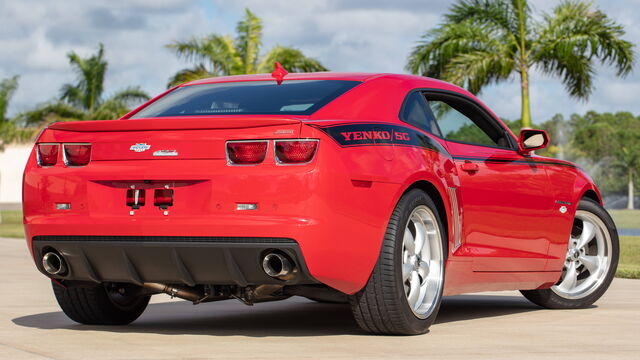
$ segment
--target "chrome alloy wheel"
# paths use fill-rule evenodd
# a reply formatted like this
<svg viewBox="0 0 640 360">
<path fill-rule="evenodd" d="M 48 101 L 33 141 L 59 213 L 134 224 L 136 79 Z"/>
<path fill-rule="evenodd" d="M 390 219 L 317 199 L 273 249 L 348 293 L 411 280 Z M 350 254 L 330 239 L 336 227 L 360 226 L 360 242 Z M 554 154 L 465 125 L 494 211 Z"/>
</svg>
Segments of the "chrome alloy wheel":
<svg viewBox="0 0 640 360">
<path fill-rule="evenodd" d="M 578 299 L 586 297 L 598 289 L 605 279 L 611 264 L 611 253 L 612 245 L 610 233 L 602 220 L 593 213 L 578 209 L 575 219 L 562 274 L 560 281 L 550 289 L 559 296 L 569 299 Z"/>
<path fill-rule="evenodd" d="M 435 309 L 443 284 L 444 266 L 441 233 L 436 219 L 433 213 L 428 207 L 421 205 L 413 210 L 405 227 L 403 239 L 402 262 L 402 279 L 405 293 L 409 306 L 417 317 L 423 319 L 428 317 Z"/>
</svg>

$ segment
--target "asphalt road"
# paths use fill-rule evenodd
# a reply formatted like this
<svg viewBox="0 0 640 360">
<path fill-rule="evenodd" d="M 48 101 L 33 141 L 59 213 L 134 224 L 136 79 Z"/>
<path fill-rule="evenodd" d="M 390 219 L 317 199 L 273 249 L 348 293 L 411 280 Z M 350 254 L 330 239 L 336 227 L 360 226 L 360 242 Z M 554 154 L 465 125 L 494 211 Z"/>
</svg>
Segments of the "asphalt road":
<svg viewBox="0 0 640 360">
<path fill-rule="evenodd" d="M 233 300 L 194 306 L 187 302 L 172 300 L 165 296 L 156 296 L 141 318 L 129 326 L 119 327 L 82 326 L 70 321 L 58 308 L 47 280 L 35 270 L 23 240 L 0 239 L 0 328 L 0 359 L 234 359 L 426 359 L 640 359 L 640 280 L 616 279 L 609 291 L 593 308 L 584 310 L 545 310 L 529 303 L 516 292 L 489 293 L 446 298 L 436 323 L 428 334 L 410 337 L 393 337 L 371 336 L 361 332 L 353 320 L 348 306 L 320 304 L 301 298 L 292 298 L 282 302 L 264 303 L 249 307 Z"/>
</svg>

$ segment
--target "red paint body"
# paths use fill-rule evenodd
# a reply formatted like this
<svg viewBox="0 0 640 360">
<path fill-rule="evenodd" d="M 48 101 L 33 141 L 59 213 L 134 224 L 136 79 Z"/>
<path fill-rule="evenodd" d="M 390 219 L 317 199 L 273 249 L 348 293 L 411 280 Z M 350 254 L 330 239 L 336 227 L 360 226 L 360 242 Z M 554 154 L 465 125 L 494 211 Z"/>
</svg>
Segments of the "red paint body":
<svg viewBox="0 0 640 360">
<path fill-rule="evenodd" d="M 439 89 L 459 93 L 483 106 L 474 96 L 459 88 L 437 80 L 409 75 L 314 73 L 287 75 L 283 82 L 310 79 L 358 80 L 363 82 L 309 116 L 244 115 L 128 119 L 147 103 L 118 120 L 57 123 L 51 126 L 38 138 L 37 143 L 92 143 L 91 163 L 84 167 L 66 167 L 60 159 L 54 167 L 39 167 L 34 150 L 26 166 L 24 177 L 24 221 L 29 249 L 34 235 L 229 236 L 283 237 L 297 240 L 311 275 L 319 281 L 350 295 L 364 287 L 376 262 L 389 217 L 402 194 L 413 186 L 434 188 L 444 207 L 449 240 L 445 294 L 479 291 L 549 287 L 559 279 L 576 206 L 588 190 L 599 199 L 599 193 L 589 177 L 570 163 L 534 156 L 521 155 L 518 151 L 450 142 L 421 131 L 399 120 L 400 108 L 409 91 L 416 89 Z M 276 166 L 272 141 L 264 163 L 253 166 L 228 166 L 225 154 L 226 140 L 307 138 L 320 139 L 316 156 L 308 165 Z M 371 138 L 374 146 L 350 146 L 339 143 L 325 131 L 330 125 L 365 124 L 396 125 L 408 130 L 390 133 L 399 143 L 421 132 L 441 150 L 395 144 L 375 144 L 376 138 L 388 135 L 348 131 L 341 135 L 345 142 L 355 138 Z M 130 217 L 122 185 L 145 181 L 172 183 L 175 199 L 166 217 L 158 207 L 144 205 Z M 152 151 L 136 152 L 128 150 L 135 143 L 151 143 L 154 149 L 175 149 L 180 155 L 174 158 L 153 158 Z M 184 85 L 218 82 L 273 80 L 269 74 L 208 79 Z M 248 212 L 236 210 L 236 203 L 258 203 L 258 210 Z M 71 210 L 56 210 L 56 203 L 72 203 Z M 560 213 L 558 200 L 568 204 L 566 213 Z M 154 202 L 148 191 L 146 204 Z"/>
</svg>

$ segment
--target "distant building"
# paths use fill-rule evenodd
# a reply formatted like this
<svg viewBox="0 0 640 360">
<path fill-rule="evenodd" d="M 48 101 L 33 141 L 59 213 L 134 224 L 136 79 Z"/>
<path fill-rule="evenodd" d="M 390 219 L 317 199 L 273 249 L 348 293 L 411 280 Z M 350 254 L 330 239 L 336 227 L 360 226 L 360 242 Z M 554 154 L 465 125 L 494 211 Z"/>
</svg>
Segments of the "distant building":
<svg viewBox="0 0 640 360">
<path fill-rule="evenodd" d="M 0 204 L 12 204 L 21 203 L 22 199 L 22 177 L 24 168 L 33 146 L 32 144 L 19 144 L 17 145 L 10 145 L 6 146 L 4 152 L 0 152 Z"/>
</svg>

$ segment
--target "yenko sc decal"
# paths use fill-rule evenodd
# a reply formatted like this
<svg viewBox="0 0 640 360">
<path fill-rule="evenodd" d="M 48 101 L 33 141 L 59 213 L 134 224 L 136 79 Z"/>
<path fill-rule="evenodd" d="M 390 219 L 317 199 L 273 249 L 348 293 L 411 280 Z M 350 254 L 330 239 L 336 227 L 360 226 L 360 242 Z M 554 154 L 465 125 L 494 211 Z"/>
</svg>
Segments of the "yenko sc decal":
<svg viewBox="0 0 640 360">
<path fill-rule="evenodd" d="M 402 146 L 411 146 L 429 149 L 439 152 L 447 153 L 442 146 L 428 136 L 417 131 L 406 127 L 391 124 L 371 123 L 353 123 L 351 124 L 346 124 L 323 126 L 315 125 L 315 127 L 331 136 L 338 144 L 344 147 L 386 145 L 392 144 Z"/>
</svg>

